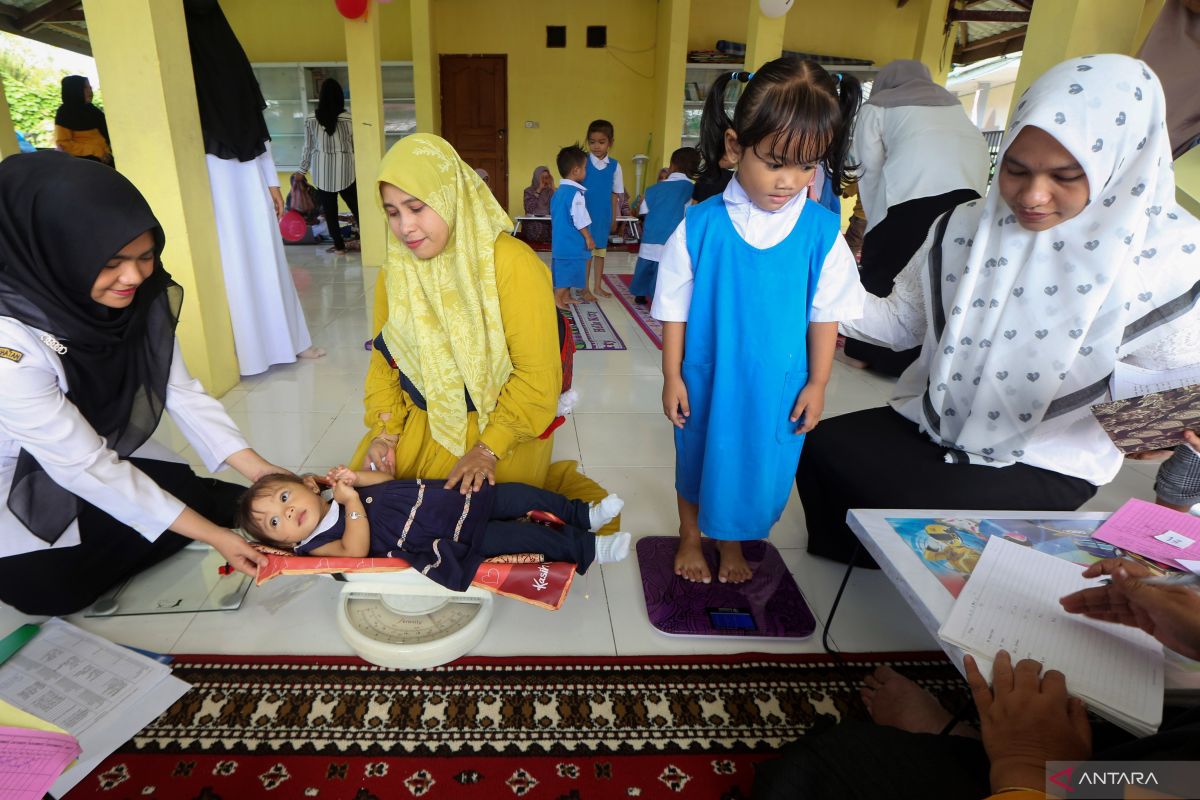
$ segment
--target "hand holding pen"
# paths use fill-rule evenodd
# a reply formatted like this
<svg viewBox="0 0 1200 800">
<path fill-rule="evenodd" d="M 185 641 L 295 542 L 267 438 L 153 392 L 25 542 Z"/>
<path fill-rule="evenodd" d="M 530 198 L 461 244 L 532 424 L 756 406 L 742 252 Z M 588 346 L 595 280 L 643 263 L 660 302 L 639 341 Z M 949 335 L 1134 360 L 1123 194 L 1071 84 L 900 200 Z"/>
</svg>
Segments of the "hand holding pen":
<svg viewBox="0 0 1200 800">
<path fill-rule="evenodd" d="M 1105 559 L 1090 566 L 1083 573 L 1084 577 L 1111 576 L 1111 583 L 1075 592 L 1061 598 L 1060 602 L 1066 611 L 1108 622 L 1138 627 L 1172 650 L 1193 659 L 1200 659 L 1200 580 L 1196 576 L 1154 577 L 1144 565 L 1121 559 Z"/>
</svg>

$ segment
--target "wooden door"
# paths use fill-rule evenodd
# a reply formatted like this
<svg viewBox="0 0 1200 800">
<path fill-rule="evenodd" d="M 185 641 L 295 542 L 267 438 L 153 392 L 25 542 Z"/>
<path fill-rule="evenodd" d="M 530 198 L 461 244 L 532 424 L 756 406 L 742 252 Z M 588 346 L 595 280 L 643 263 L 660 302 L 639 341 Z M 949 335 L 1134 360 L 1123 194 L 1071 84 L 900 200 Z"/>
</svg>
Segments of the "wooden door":
<svg viewBox="0 0 1200 800">
<path fill-rule="evenodd" d="M 508 144 L 506 55 L 440 55 L 440 65 L 442 134 L 472 168 L 482 168 L 488 173 L 490 188 L 502 207 L 508 209 Z"/>
</svg>

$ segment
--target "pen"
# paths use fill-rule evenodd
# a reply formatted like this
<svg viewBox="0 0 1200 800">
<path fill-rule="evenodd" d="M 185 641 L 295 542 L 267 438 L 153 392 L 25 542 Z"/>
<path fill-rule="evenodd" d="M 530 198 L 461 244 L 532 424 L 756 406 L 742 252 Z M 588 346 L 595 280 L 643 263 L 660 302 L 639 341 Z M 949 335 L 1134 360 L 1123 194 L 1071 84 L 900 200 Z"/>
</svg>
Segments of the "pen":
<svg viewBox="0 0 1200 800">
<path fill-rule="evenodd" d="M 1148 585 L 1165 586 L 1181 586 L 1200 591 L 1200 576 L 1192 573 L 1177 574 L 1164 576 L 1158 576 L 1141 579 L 1141 582 Z"/>
</svg>

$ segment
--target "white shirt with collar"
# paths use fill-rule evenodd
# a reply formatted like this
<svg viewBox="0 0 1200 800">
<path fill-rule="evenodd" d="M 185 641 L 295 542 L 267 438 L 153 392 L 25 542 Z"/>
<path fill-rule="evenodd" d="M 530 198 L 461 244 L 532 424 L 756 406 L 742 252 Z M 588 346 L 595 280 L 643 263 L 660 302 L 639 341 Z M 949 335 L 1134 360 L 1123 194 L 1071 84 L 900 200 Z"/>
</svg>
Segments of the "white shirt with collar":
<svg viewBox="0 0 1200 800">
<path fill-rule="evenodd" d="M 639 248 L 638 257 L 652 261 L 660 261 L 665 244 L 652 244 L 642 243 Z M 677 172 L 671 172 L 664 180 L 664 182 L 677 181 L 684 181 L 693 182 L 685 174 Z M 641 215 L 645 215 L 649 213 L 649 209 L 646 199 L 642 199 L 638 213 Z"/>
<path fill-rule="evenodd" d="M 824 259 L 809 318 L 809 322 L 833 322 L 858 319 L 862 314 L 866 294 L 860 283 L 856 262 L 842 235 L 838 233 Z M 764 211 L 753 204 L 735 175 L 723 192 L 722 198 L 736 232 L 749 244 L 760 249 L 770 248 L 782 241 L 793 229 L 807 201 L 807 191 L 801 191 L 777 211 Z M 662 322 L 687 322 L 693 288 L 694 269 L 687 248 L 685 218 L 663 247 L 651 315 Z M 770 298 L 762 298 L 763 303 L 770 302 Z"/>
<path fill-rule="evenodd" d="M 585 186 L 571 179 L 563 179 L 560 184 L 574 187 L 579 190 L 572 199 L 570 213 L 573 225 L 578 230 L 583 230 L 591 225 L 591 219 L 586 207 L 585 195 L 587 190 Z"/>
<path fill-rule="evenodd" d="M 613 193 L 618 194 L 624 193 L 623 174 L 619 161 L 615 166 L 613 174 Z M 594 168 L 601 170 L 605 169 L 611 160 L 609 156 L 606 156 L 602 159 L 598 158 L 593 154 L 589 153 L 588 157 Z"/>
<path fill-rule="evenodd" d="M 0 358 L 0 476 L 0 558 L 52 547 L 66 547 L 80 544 L 77 520 L 51 545 L 28 531 L 6 506 L 19 452 L 26 449 L 56 483 L 153 541 L 173 523 L 186 506 L 164 490 L 129 461 L 119 458 L 65 395 L 69 389 L 60 356 L 40 339 L 44 332 L 8 317 L 0 317 L 0 346 L 21 356 Z M 226 457 L 249 446 L 218 400 L 211 397 L 187 370 L 176 341 L 166 394 L 166 410 L 211 473 L 223 468 Z M 149 440 L 131 456 L 183 463 L 182 459 L 155 440 Z"/>
</svg>

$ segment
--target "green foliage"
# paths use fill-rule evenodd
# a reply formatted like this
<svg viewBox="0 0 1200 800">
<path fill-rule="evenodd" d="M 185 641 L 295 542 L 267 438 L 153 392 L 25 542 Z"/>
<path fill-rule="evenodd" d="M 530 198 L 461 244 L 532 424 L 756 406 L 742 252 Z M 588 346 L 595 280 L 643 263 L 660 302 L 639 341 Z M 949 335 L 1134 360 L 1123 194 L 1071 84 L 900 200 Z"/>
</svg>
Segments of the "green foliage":
<svg viewBox="0 0 1200 800">
<path fill-rule="evenodd" d="M 0 66 L 0 77 L 4 82 L 4 89 L 14 126 L 19 131 L 36 147 L 51 148 L 55 147 L 53 119 L 61 101 L 61 91 L 58 81 L 48 77 L 29 83 L 11 74 L 4 66 Z"/>
</svg>

